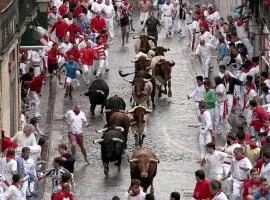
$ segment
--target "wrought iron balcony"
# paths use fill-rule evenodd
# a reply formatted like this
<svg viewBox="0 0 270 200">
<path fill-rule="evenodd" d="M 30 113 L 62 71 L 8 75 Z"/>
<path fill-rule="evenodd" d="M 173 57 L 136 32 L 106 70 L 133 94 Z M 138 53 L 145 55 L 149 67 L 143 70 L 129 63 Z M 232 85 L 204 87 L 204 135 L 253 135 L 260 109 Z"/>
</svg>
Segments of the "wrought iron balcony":
<svg viewBox="0 0 270 200">
<path fill-rule="evenodd" d="M 35 0 L 17 0 L 18 2 L 18 10 L 19 14 L 18 21 L 18 28 L 22 28 L 22 26 L 24 26 L 26 21 L 29 22 L 32 20 L 30 19 L 36 16 L 38 6 Z"/>
<path fill-rule="evenodd" d="M 18 16 L 17 15 L 17 5 L 15 0 L 13 0 L 7 7 L 1 11 L 0 12 L 0 55 L 3 55 L 8 49 L 11 45 L 15 37 L 16 31 L 16 21 Z"/>
</svg>

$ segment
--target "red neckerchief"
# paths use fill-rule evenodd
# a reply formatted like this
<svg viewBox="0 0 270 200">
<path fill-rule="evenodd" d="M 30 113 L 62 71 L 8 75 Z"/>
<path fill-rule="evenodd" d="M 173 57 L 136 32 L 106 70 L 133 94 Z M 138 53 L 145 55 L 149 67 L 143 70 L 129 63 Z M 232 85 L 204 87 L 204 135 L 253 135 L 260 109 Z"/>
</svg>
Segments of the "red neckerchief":
<svg viewBox="0 0 270 200">
<path fill-rule="evenodd" d="M 257 145 L 255 144 L 250 143 L 250 145 L 249 143 L 250 149 L 256 149 L 257 147 Z"/>
<path fill-rule="evenodd" d="M 246 73 L 250 71 L 253 67 L 253 65 L 250 65 L 250 66 L 244 69 L 243 70 L 244 73 Z"/>
<path fill-rule="evenodd" d="M 75 114 L 76 115 L 77 115 L 81 112 L 77 112 L 73 110 L 73 111 Z"/>
<path fill-rule="evenodd" d="M 202 115 L 206 110 L 207 109 L 205 109 L 201 111 L 200 114 Z"/>
<path fill-rule="evenodd" d="M 236 160 L 239 161 L 245 158 L 246 156 L 243 154 L 242 154 L 237 158 L 235 157 Z"/>
<path fill-rule="evenodd" d="M 12 185 L 13 185 L 19 189 L 20 189 L 19 185 L 13 182 Z"/>
</svg>

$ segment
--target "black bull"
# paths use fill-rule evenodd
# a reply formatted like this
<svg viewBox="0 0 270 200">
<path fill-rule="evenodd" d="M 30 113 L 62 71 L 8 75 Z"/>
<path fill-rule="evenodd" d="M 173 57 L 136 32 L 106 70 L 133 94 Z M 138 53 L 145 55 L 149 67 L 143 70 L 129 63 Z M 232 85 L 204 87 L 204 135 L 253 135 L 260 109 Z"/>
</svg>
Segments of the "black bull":
<svg viewBox="0 0 270 200">
<path fill-rule="evenodd" d="M 124 100 L 122 100 L 124 99 L 116 95 L 114 96 L 113 96 L 107 99 L 105 106 L 105 111 L 104 111 L 106 115 L 106 120 L 107 124 L 109 123 L 109 119 L 112 113 L 115 112 L 124 112 L 126 107 L 126 104 Z"/>
<path fill-rule="evenodd" d="M 89 97 L 90 105 L 91 103 L 90 110 L 92 116 L 95 115 L 95 109 L 96 105 L 101 105 L 101 113 L 103 113 L 103 109 L 104 109 L 107 98 L 109 94 L 109 88 L 107 84 L 104 80 L 100 79 L 97 79 L 92 82 L 88 90 L 88 92 L 84 93 L 84 95 Z"/>
<path fill-rule="evenodd" d="M 103 137 L 102 135 L 101 139 L 95 140 L 92 142 L 95 144 L 100 144 L 101 146 L 101 158 L 103 163 L 104 169 L 104 173 L 107 177 L 109 170 L 109 163 L 111 162 L 115 162 L 115 164 L 118 168 L 118 173 L 120 170 L 122 156 L 124 149 L 124 141 L 125 139 L 123 135 L 119 130 L 116 130 L 112 129 L 114 130 L 109 130 L 105 132 L 103 132 Z"/>
</svg>

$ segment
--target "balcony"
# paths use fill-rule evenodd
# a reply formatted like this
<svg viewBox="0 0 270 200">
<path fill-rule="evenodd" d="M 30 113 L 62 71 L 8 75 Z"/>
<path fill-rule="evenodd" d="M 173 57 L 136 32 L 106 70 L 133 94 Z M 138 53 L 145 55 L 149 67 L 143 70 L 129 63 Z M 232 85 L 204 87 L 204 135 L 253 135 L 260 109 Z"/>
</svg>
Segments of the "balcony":
<svg viewBox="0 0 270 200">
<path fill-rule="evenodd" d="M 10 0 L 6 7 L 0 11 L 0 55 L 2 55 L 6 53 L 6 52 L 12 44 L 15 37 L 16 31 L 16 30 L 15 26 L 18 15 L 17 17 L 17 5 L 15 1 L 16 0 Z"/>
<path fill-rule="evenodd" d="M 28 23 L 34 20 L 34 19 L 37 15 L 37 11 L 38 7 L 36 1 L 34 0 L 17 0 L 18 2 L 18 8 L 19 8 L 18 12 L 19 14 L 17 28 L 21 31 L 19 32 L 23 33 L 26 27 L 24 26 Z"/>
</svg>

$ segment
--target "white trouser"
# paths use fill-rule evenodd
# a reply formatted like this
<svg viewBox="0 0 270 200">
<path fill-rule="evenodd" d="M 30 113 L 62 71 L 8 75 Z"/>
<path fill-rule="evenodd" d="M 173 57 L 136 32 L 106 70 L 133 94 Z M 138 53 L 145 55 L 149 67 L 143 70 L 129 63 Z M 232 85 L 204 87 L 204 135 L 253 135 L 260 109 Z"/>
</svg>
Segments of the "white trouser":
<svg viewBox="0 0 270 200">
<path fill-rule="evenodd" d="M 250 38 L 243 37 L 239 39 L 242 40 L 240 41 L 244 44 L 247 49 L 248 55 L 250 60 L 253 56 L 254 54 L 254 49 L 249 39 Z"/>
<path fill-rule="evenodd" d="M 210 108 L 212 109 L 207 109 L 209 112 L 211 117 L 212 125 L 213 130 L 215 130 L 215 125 L 214 127 L 215 123 L 215 108 Z"/>
<path fill-rule="evenodd" d="M 27 179 L 26 182 L 25 180 L 22 184 L 21 190 L 22 194 L 22 200 L 26 200 L 26 196 L 31 194 L 29 193 L 34 191 L 34 182 L 29 183 Z"/>
<path fill-rule="evenodd" d="M 232 196 L 231 200 L 241 200 L 242 198 L 242 193 L 243 181 L 239 181 L 239 180 L 233 178 L 232 185 L 233 183 L 233 187 Z"/>
<path fill-rule="evenodd" d="M 180 16 L 176 16 L 174 20 L 173 21 L 173 29 L 176 33 L 177 32 L 180 30 L 180 21 L 181 21 L 179 17 Z"/>
<path fill-rule="evenodd" d="M 149 15 L 148 11 L 146 12 L 140 12 L 140 22 L 144 24 L 141 25 L 144 27 L 146 21 Z"/>
<path fill-rule="evenodd" d="M 108 49 L 106 49 L 105 51 L 104 49 L 105 57 L 105 69 L 109 69 L 109 65 L 108 54 Z"/>
<path fill-rule="evenodd" d="M 233 105 L 233 103 L 234 95 L 232 94 L 227 94 L 228 108 L 228 116 L 230 116 Z"/>
<path fill-rule="evenodd" d="M 171 31 L 173 27 L 172 18 L 171 16 L 164 16 L 164 25 L 167 31 L 170 32 Z"/>
<path fill-rule="evenodd" d="M 225 102 L 219 102 L 221 103 L 216 103 L 215 112 L 215 133 L 218 134 L 222 134 L 224 140 L 226 141 L 227 134 L 231 131 L 231 127 L 228 121 L 228 116 L 227 114 L 224 119 L 224 115 L 223 117 L 224 113 Z"/>
<path fill-rule="evenodd" d="M 105 60 L 103 59 L 98 59 L 100 60 L 95 60 L 95 66 L 96 72 L 96 76 L 100 76 L 102 72 L 102 70 L 104 66 Z"/>
<path fill-rule="evenodd" d="M 84 64 L 82 65 L 83 69 L 83 80 L 88 83 L 90 83 L 90 81 L 93 75 L 93 67 L 92 65 L 88 65 Z"/>
<path fill-rule="evenodd" d="M 223 188 L 225 195 L 229 198 L 227 199 L 231 199 L 232 193 L 233 181 L 231 177 L 226 179 L 222 182 L 222 190 Z M 223 164 L 229 166 L 229 167 L 232 165 Z M 225 175 L 226 177 L 226 174 Z"/>
<path fill-rule="evenodd" d="M 191 48 L 192 52 L 196 52 L 195 51 L 199 43 L 199 38 L 200 34 L 198 33 L 193 34 L 193 32 L 191 32 Z"/>
<path fill-rule="evenodd" d="M 114 38 L 114 34 L 113 21 L 113 17 L 112 17 L 108 19 L 106 19 L 106 23 L 109 34 L 111 38 Z"/>
<path fill-rule="evenodd" d="M 200 130 L 199 137 L 199 146 L 201 158 L 202 160 L 206 154 L 206 147 L 205 147 L 208 142 L 209 144 L 212 140 L 212 138 L 209 130 L 207 130 L 204 134 L 203 130 Z"/>
<path fill-rule="evenodd" d="M 30 96 L 31 100 L 34 104 L 34 115 L 37 116 L 35 117 L 40 116 L 40 101 L 38 95 L 35 91 L 30 91 Z"/>
<path fill-rule="evenodd" d="M 205 58 L 201 57 L 202 65 L 202 69 L 204 73 L 204 77 L 207 78 L 208 78 L 209 74 L 209 70 L 210 66 L 211 56 Z"/>
</svg>

